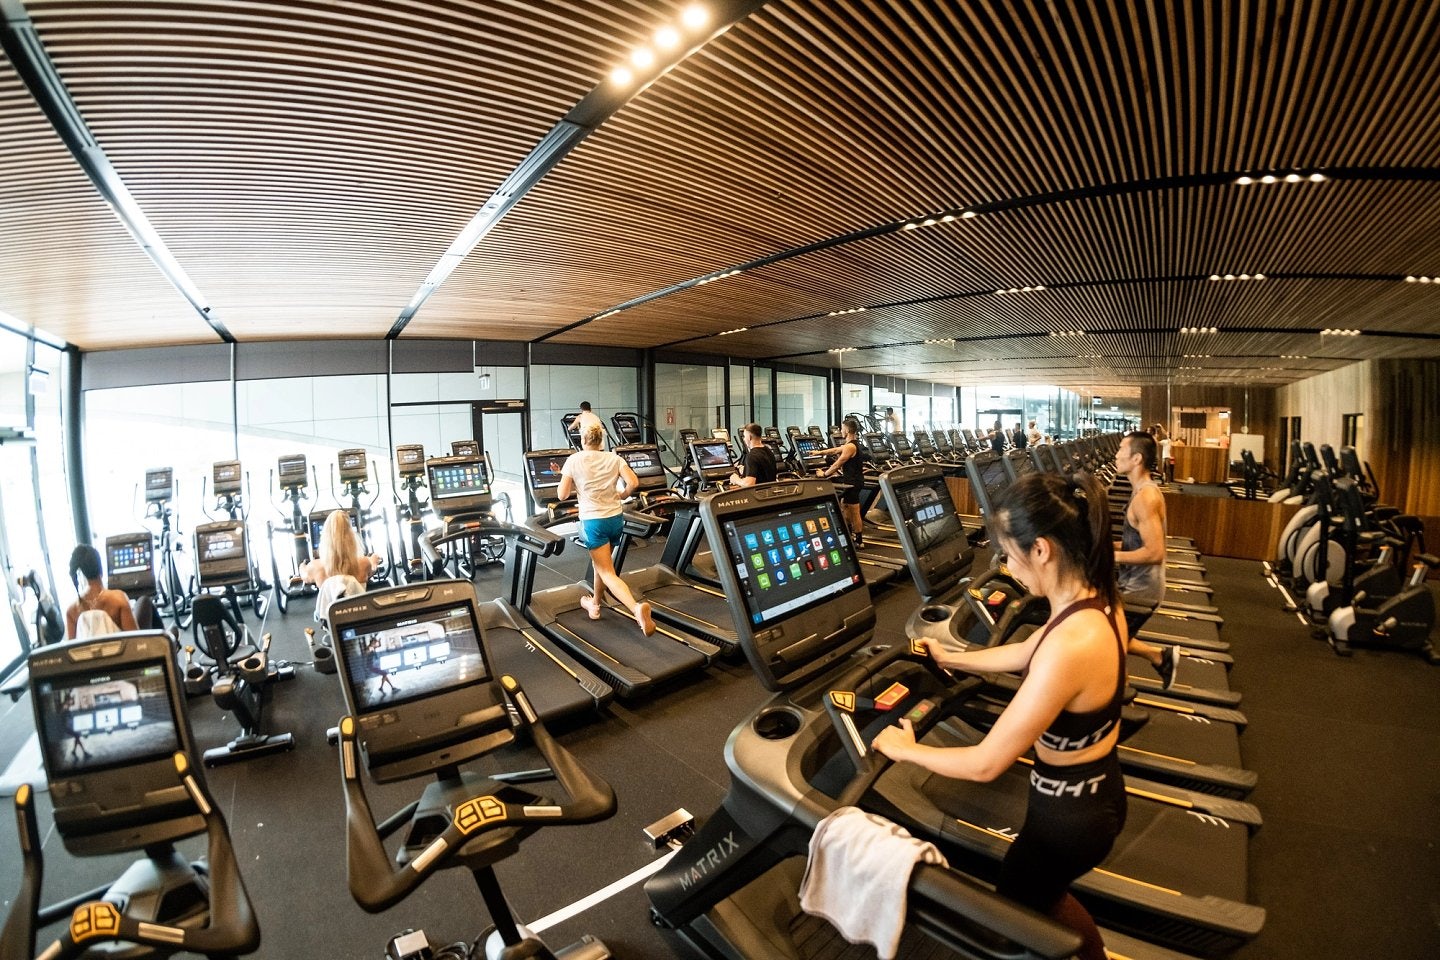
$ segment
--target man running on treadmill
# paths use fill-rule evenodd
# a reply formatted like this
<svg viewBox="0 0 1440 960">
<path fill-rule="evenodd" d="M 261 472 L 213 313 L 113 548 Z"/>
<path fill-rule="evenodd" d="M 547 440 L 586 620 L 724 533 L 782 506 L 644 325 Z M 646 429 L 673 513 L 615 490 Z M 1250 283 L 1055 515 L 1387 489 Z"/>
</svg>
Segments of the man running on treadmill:
<svg viewBox="0 0 1440 960">
<path fill-rule="evenodd" d="M 731 487 L 745 486 L 773 482 L 777 479 L 777 466 L 773 453 L 763 440 L 763 429 L 756 423 L 749 423 L 742 430 L 742 440 L 746 449 L 737 471 L 730 476 Z"/>
<path fill-rule="evenodd" d="M 1121 540 L 1115 543 L 1116 574 L 1128 630 L 1128 652 L 1147 658 L 1155 666 L 1167 688 L 1174 684 L 1176 667 L 1181 653 L 1179 646 L 1160 647 L 1137 640 L 1137 634 L 1163 599 L 1166 587 L 1165 569 L 1166 510 L 1163 496 L 1151 476 L 1157 464 L 1157 445 L 1153 436 L 1137 430 L 1124 435 L 1115 458 L 1116 471 L 1131 481 L 1132 494 L 1125 510 Z"/>
</svg>

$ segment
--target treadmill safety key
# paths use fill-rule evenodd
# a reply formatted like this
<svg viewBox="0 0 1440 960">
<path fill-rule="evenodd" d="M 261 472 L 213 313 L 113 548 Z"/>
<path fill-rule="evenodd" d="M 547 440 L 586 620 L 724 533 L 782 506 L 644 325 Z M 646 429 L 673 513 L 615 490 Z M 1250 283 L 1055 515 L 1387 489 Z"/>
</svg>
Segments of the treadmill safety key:
<svg viewBox="0 0 1440 960">
<path fill-rule="evenodd" d="M 908 687 L 901 683 L 895 682 L 878 696 L 873 699 L 876 710 L 889 711 L 899 704 L 910 692 Z"/>
</svg>

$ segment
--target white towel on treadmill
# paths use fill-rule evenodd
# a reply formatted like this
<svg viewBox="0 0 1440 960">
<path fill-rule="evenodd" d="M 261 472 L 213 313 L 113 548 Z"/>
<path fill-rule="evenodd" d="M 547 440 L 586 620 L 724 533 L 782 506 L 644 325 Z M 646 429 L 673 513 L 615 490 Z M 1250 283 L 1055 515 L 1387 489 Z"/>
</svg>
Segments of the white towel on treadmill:
<svg viewBox="0 0 1440 960">
<path fill-rule="evenodd" d="M 800 908 L 831 923 L 849 942 L 873 944 L 880 960 L 892 960 L 898 948 L 906 917 L 908 884 L 916 863 L 947 865 L 944 857 L 933 844 L 913 838 L 905 829 L 885 819 L 853 807 L 842 807 L 822 820 L 811 838 L 807 868 L 800 890 Z"/>
</svg>

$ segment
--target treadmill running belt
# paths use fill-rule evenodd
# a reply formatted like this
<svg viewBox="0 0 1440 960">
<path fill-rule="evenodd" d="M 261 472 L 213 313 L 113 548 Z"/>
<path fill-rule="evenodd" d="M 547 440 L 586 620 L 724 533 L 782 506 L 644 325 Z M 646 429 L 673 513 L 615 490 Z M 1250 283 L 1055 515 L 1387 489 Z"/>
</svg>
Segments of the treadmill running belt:
<svg viewBox="0 0 1440 960">
<path fill-rule="evenodd" d="M 592 621 L 582 609 L 563 611 L 556 619 L 556 623 L 572 636 L 577 644 L 587 644 L 586 637 L 594 638 L 608 655 L 658 681 L 677 674 L 702 667 L 706 662 L 705 656 L 662 635 L 667 628 L 657 624 L 657 635 L 645 638 L 633 619 L 607 606 L 599 622 Z M 607 619 L 611 624 L 602 626 Z M 597 627 L 604 630 L 603 637 Z"/>
<path fill-rule="evenodd" d="M 832 925 L 820 918 L 801 913 L 792 921 L 790 932 L 799 955 L 804 960 L 874 960 L 877 951 L 871 946 L 849 944 Z M 902 936 L 897 955 L 904 960 L 963 960 L 963 956 L 913 930 L 907 930 Z"/>
</svg>

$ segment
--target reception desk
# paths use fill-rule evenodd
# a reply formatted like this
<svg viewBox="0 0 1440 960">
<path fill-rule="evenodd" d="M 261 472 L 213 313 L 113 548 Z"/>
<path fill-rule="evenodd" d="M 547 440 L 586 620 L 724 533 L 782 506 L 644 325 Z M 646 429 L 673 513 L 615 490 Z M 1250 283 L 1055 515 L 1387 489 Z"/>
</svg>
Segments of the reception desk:
<svg viewBox="0 0 1440 960">
<path fill-rule="evenodd" d="M 1192 481 L 1198 483 L 1226 483 L 1229 472 L 1229 451 L 1215 446 L 1172 446 L 1172 456 L 1175 462 L 1174 476 L 1177 481 Z"/>
</svg>

